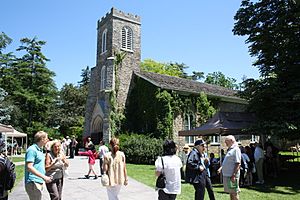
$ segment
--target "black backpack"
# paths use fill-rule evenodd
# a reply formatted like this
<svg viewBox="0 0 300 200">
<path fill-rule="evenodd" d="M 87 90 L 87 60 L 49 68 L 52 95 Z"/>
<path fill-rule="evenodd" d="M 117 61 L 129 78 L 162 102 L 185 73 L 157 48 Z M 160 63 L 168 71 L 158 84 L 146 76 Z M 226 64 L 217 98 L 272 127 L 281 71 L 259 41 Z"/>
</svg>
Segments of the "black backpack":
<svg viewBox="0 0 300 200">
<path fill-rule="evenodd" d="M 13 187 L 15 183 L 16 177 L 15 168 L 15 164 L 12 162 L 6 157 L 4 158 L 0 158 L 0 164 L 4 166 L 4 169 L 1 175 L 0 189 L 1 188 L 3 190 L 11 190 Z"/>
</svg>

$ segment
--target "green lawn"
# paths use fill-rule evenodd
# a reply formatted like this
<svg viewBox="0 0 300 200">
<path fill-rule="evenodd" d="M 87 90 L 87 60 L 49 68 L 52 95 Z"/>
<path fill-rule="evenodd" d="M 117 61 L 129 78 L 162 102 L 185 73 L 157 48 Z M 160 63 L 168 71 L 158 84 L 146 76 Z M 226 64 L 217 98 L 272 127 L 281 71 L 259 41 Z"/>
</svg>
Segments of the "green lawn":
<svg viewBox="0 0 300 200">
<path fill-rule="evenodd" d="M 25 158 L 23 157 L 10 157 L 10 159 L 14 162 L 21 162 L 25 161 Z"/>
<path fill-rule="evenodd" d="M 248 200 L 252 199 L 267 200 L 293 200 L 300 199 L 300 186 L 299 182 L 300 178 L 300 172 L 299 174 L 300 165 L 294 165 L 298 162 L 291 163 L 287 171 L 282 171 L 279 177 L 275 179 L 266 179 L 266 183 L 262 186 L 253 186 L 249 188 L 241 188 L 242 192 L 240 194 L 240 199 L 244 199 Z M 128 175 L 133 178 L 153 188 L 155 183 L 155 177 L 154 173 L 155 169 L 154 166 L 146 165 L 141 165 L 127 164 Z M 189 200 L 194 199 L 194 188 L 189 184 L 182 183 L 182 193 L 176 198 L 179 200 Z M 223 186 L 220 184 L 213 184 L 216 199 L 221 200 L 229 200 L 229 195 L 223 192 Z M 209 198 L 206 192 L 205 199 L 208 200 Z"/>
<path fill-rule="evenodd" d="M 15 186 L 18 185 L 19 182 L 23 180 L 24 176 L 24 165 L 19 165 L 17 166 L 16 167 L 16 179 Z"/>
</svg>

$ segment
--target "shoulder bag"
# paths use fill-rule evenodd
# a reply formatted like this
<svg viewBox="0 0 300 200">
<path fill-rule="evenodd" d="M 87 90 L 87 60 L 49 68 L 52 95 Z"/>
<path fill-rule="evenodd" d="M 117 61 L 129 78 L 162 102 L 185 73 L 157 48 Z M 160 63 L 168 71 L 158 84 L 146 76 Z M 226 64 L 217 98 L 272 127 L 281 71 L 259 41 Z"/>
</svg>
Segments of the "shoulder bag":
<svg viewBox="0 0 300 200">
<path fill-rule="evenodd" d="M 162 164 L 163 170 L 162 172 L 158 177 L 156 181 L 156 189 L 161 189 L 165 188 L 166 184 L 166 178 L 164 174 L 164 167 L 163 158 L 161 157 Z"/>
</svg>

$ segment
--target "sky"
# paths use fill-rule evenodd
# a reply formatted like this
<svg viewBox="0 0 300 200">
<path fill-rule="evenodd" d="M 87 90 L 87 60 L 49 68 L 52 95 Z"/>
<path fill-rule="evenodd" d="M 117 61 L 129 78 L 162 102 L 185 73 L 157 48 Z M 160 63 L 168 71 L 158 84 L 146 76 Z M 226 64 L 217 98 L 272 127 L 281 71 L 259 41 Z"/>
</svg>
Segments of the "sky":
<svg viewBox="0 0 300 200">
<path fill-rule="evenodd" d="M 235 36 L 232 32 L 234 24 L 234 16 L 240 6 L 241 0 L 217 0 L 213 1 L 195 0 L 184 1 L 180 0 L 41 0 L 1 0 L 0 25 L 0 30 L 13 39 L 13 43 L 4 52 L 13 52 L 18 55 L 15 50 L 21 44 L 19 39 L 27 37 L 31 38 L 35 37 L 46 42 L 42 49 L 43 54 L 50 59 L 46 66 L 57 74 L 54 78 L 57 87 L 61 88 L 65 83 L 77 84 L 81 79 L 81 71 L 87 66 L 94 67 L 96 62 L 97 21 L 107 14 L 112 7 L 127 13 L 137 14 L 141 17 L 142 42 L 141 46 L 142 60 L 149 59 L 165 63 L 172 62 L 183 63 L 189 67 L 186 71 L 189 75 L 194 71 L 204 72 L 205 76 L 209 73 L 220 71 L 228 77 L 234 78 L 240 83 L 243 76 L 256 79 L 259 75 L 258 70 L 251 65 L 255 58 L 250 57 L 247 44 L 245 44 L 246 37 Z"/>
</svg>

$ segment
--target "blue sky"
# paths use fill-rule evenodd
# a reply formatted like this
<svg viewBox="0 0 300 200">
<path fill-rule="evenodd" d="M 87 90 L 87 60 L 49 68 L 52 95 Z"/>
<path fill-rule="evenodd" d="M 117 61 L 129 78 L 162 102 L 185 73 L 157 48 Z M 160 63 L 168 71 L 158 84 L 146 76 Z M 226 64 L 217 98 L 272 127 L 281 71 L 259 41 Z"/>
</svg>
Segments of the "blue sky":
<svg viewBox="0 0 300 200">
<path fill-rule="evenodd" d="M 140 15 L 142 22 L 142 60 L 149 58 L 161 62 L 174 62 L 183 63 L 189 66 L 188 73 L 195 71 L 203 71 L 205 75 L 216 71 L 220 71 L 229 77 L 236 78 L 239 83 L 244 75 L 250 78 L 259 78 L 258 70 L 251 65 L 254 59 L 250 57 L 244 37 L 234 36 L 232 30 L 234 23 L 233 18 L 240 5 L 241 0 L 217 0 L 213 1 L 191 0 L 186 1 L 178 0 L 81 0 L 1 0 L 0 31 L 4 32 L 15 41 L 5 51 L 14 51 L 20 44 L 19 39 L 26 37 L 32 38 L 37 35 L 38 39 L 47 42 L 42 51 L 46 57 L 52 60 L 46 64 L 50 69 L 56 73 L 55 81 L 59 89 L 65 83 L 77 83 L 80 79 L 81 70 L 87 66 L 94 67 L 96 62 L 96 29 L 97 21 L 114 7 L 125 12 Z"/>
</svg>

